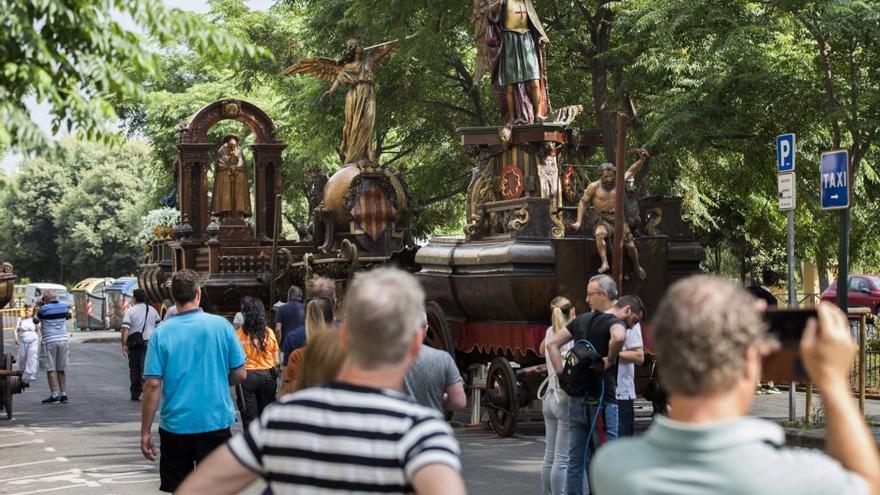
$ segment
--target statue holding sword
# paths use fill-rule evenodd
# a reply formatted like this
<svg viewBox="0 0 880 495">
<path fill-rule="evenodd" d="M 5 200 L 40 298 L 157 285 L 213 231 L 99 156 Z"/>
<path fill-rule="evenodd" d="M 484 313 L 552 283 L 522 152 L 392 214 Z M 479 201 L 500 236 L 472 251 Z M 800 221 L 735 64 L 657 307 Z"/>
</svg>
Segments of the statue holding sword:
<svg viewBox="0 0 880 495">
<path fill-rule="evenodd" d="M 345 102 L 345 121 L 342 140 L 338 151 L 343 164 L 365 161 L 375 161 L 373 142 L 373 131 L 375 120 L 375 97 L 372 85 L 374 77 L 374 71 L 380 61 L 394 49 L 399 40 L 394 40 L 364 48 L 358 39 L 350 39 L 343 54 L 336 60 L 324 57 L 309 57 L 286 69 L 284 74 L 306 74 L 328 81 L 333 81 L 332 86 L 321 96 L 324 98 L 334 93 L 341 85 L 349 86 Z"/>
</svg>

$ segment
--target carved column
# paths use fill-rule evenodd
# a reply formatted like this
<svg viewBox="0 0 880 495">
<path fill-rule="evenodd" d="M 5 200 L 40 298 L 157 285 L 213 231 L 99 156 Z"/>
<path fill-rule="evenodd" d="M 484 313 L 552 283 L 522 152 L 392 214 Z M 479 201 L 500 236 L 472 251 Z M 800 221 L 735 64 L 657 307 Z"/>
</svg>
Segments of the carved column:
<svg viewBox="0 0 880 495">
<path fill-rule="evenodd" d="M 207 177 L 208 169 L 212 165 L 208 162 L 211 150 L 216 146 L 210 143 L 187 144 L 182 143 L 178 145 L 181 158 L 180 162 L 179 191 L 178 202 L 182 217 L 185 215 L 193 229 L 193 237 L 200 240 L 205 234 L 206 228 L 210 220 L 209 207 L 207 197 Z"/>
<path fill-rule="evenodd" d="M 254 210 L 256 229 L 257 240 L 266 241 L 270 240 L 274 232 L 275 216 L 274 202 L 276 194 L 281 193 L 281 172 L 282 162 L 281 153 L 288 145 L 277 143 L 256 143 L 251 146 L 254 158 L 254 171 L 255 193 Z"/>
</svg>

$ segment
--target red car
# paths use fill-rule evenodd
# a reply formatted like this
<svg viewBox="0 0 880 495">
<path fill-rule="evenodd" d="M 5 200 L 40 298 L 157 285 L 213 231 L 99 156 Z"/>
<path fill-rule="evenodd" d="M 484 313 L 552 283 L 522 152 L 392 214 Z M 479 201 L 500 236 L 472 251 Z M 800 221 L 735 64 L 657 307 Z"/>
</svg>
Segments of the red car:
<svg viewBox="0 0 880 495">
<path fill-rule="evenodd" d="M 880 314 L 880 276 L 872 275 L 851 275 L 848 279 L 848 307 L 869 307 L 874 314 Z M 821 295 L 822 300 L 836 303 L 837 299 L 837 284 L 835 280 Z"/>
</svg>

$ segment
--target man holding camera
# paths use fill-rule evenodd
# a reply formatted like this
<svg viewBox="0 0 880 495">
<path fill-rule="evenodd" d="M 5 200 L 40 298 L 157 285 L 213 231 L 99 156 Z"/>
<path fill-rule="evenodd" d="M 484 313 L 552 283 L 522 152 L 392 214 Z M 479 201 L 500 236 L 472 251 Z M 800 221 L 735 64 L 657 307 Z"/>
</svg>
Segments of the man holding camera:
<svg viewBox="0 0 880 495">
<path fill-rule="evenodd" d="M 849 379 L 854 350 L 846 317 L 837 307 L 824 303 L 818 307 L 818 319 L 808 319 L 799 347 L 803 366 L 822 394 L 826 416 L 828 456 L 817 451 L 786 448 L 783 428 L 771 422 L 746 417 L 752 403 L 755 385 L 761 375 L 762 358 L 773 349 L 757 301 L 742 289 L 721 278 L 696 275 L 672 285 L 654 316 L 653 338 L 662 366 L 663 383 L 669 395 L 670 408 L 669 417 L 658 416 L 643 437 L 619 440 L 600 449 L 590 469 L 594 491 L 600 495 L 631 494 L 747 494 L 762 495 L 847 493 L 852 494 L 880 493 L 880 455 L 852 396 Z"/>
</svg>

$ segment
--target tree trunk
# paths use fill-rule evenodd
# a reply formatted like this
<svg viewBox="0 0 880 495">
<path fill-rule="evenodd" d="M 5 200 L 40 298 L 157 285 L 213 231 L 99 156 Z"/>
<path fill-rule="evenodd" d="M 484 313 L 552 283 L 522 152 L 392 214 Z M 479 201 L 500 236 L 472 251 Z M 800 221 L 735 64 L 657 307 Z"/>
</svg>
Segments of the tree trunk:
<svg viewBox="0 0 880 495">
<path fill-rule="evenodd" d="M 590 45 L 579 43 L 581 54 L 590 65 L 591 75 L 591 90 L 596 118 L 603 135 L 605 158 L 610 163 L 615 163 L 615 114 L 610 105 L 608 86 L 608 80 L 609 70 L 601 56 L 608 51 L 610 45 L 612 12 L 601 4 L 593 15 L 582 0 L 577 3 L 580 11 L 590 28 Z"/>
</svg>

